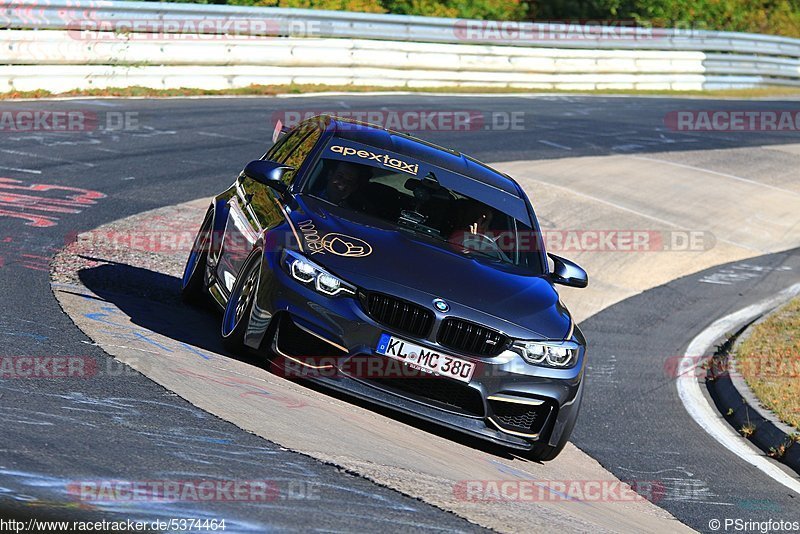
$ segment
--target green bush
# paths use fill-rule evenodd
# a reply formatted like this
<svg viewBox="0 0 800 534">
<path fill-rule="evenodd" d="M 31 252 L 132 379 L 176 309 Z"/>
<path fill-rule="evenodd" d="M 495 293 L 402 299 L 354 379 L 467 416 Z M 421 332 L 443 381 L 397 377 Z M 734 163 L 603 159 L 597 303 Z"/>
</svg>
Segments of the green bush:
<svg viewBox="0 0 800 534">
<path fill-rule="evenodd" d="M 202 3 L 287 7 L 414 15 L 492 20 L 613 20 L 636 21 L 644 25 L 762 33 L 800 37 L 800 0 L 642 0 L 551 0 L 539 2 L 532 0 L 161 0 Z"/>
<path fill-rule="evenodd" d="M 226 3 L 233 5 L 260 6 L 313 9 L 349 11 L 375 13 L 385 13 L 386 11 L 378 0 L 230 0 Z"/>
<path fill-rule="evenodd" d="M 391 13 L 413 15 L 492 20 L 522 20 L 526 18 L 529 10 L 528 4 L 521 0 L 381 0 L 381 4 Z"/>
<path fill-rule="evenodd" d="M 660 26 L 688 25 L 692 24 L 697 27 L 718 30 L 778 34 L 796 37 L 800 37 L 800 0 L 700 0 L 690 4 L 672 0 L 652 0 L 648 2 L 643 2 L 631 13 L 639 20 L 651 21 Z"/>
</svg>

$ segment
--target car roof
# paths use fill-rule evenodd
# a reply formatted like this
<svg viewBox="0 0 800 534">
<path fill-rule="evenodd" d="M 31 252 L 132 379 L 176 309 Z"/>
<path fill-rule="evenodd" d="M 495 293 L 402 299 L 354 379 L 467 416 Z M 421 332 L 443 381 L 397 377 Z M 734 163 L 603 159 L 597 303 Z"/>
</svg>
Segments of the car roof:
<svg viewBox="0 0 800 534">
<path fill-rule="evenodd" d="M 412 135 L 388 129 L 372 124 L 325 114 L 324 118 L 330 120 L 331 127 L 336 137 L 349 140 L 411 157 L 467 177 L 517 196 L 522 197 L 520 186 L 510 177 L 490 167 L 475 159 L 458 152 L 418 138 Z M 353 129 L 352 125 L 359 125 Z"/>
</svg>

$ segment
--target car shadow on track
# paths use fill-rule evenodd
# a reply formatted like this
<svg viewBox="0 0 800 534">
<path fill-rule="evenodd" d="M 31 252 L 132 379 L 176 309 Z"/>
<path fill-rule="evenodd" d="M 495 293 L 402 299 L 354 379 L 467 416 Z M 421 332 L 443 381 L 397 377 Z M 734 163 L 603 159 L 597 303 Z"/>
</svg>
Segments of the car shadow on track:
<svg viewBox="0 0 800 534">
<path fill-rule="evenodd" d="M 136 325 L 179 342 L 188 344 L 201 349 L 220 354 L 228 354 L 223 347 L 219 336 L 220 322 L 209 301 L 208 307 L 191 307 L 183 304 L 179 297 L 180 279 L 150 270 L 105 260 L 96 260 L 103 263 L 98 266 L 80 270 L 78 276 L 83 285 L 104 300 L 115 305 Z M 244 361 L 249 359 L 231 355 Z"/>
<path fill-rule="evenodd" d="M 88 258 L 102 263 L 101 265 L 80 270 L 78 276 L 83 285 L 103 300 L 114 305 L 128 317 L 133 324 L 176 341 L 218 354 L 224 355 L 261 369 L 265 369 L 287 380 L 285 373 L 275 372 L 264 355 L 232 353 L 223 348 L 220 333 L 221 314 L 216 311 L 210 301 L 207 307 L 194 307 L 183 304 L 179 296 L 180 280 L 176 277 L 143 268 L 101 259 Z M 327 388 L 320 384 L 304 379 L 292 379 L 294 383 L 325 395 L 374 412 L 404 424 L 501 458 L 531 461 L 500 446 L 376 405 Z"/>
</svg>

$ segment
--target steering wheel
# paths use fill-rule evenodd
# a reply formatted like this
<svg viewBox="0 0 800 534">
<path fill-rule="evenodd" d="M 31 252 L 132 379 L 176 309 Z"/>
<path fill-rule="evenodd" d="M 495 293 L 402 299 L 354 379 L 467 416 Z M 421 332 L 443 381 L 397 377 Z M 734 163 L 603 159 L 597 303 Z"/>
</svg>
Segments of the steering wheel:
<svg viewBox="0 0 800 534">
<path fill-rule="evenodd" d="M 462 244 L 465 248 L 477 251 L 495 257 L 500 260 L 511 262 L 510 258 L 505 253 L 499 246 L 495 240 L 485 234 L 475 233 L 465 233 L 462 242 Z"/>
</svg>

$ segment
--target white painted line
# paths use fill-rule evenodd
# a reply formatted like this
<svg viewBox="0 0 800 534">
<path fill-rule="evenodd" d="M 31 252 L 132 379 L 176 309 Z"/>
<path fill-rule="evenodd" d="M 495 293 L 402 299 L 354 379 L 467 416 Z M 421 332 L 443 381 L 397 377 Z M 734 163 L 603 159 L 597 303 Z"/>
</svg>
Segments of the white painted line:
<svg viewBox="0 0 800 534">
<path fill-rule="evenodd" d="M 552 147 L 559 148 L 565 150 L 571 151 L 572 149 L 571 147 L 560 144 L 546 140 L 538 140 L 538 142 Z"/>
<path fill-rule="evenodd" d="M 711 406 L 703 395 L 694 372 L 698 356 L 708 354 L 714 342 L 727 333 L 756 318 L 765 312 L 800 294 L 800 282 L 772 297 L 717 320 L 692 340 L 679 364 L 678 371 L 677 389 L 682 402 L 689 415 L 710 435 L 726 448 L 776 481 L 800 495 L 800 480 L 789 475 L 760 452 L 753 448 L 726 423 L 716 409 Z"/>
<path fill-rule="evenodd" d="M 12 167 L 0 166 L 0 169 L 8 170 L 26 173 L 35 174 L 42 174 L 42 171 L 38 170 L 19 168 Z"/>
<path fill-rule="evenodd" d="M 95 167 L 96 165 L 91 163 L 72 160 L 64 158 L 53 157 L 35 153 L 20 151 L 16 150 L 2 149 L 0 151 L 6 153 L 14 155 L 26 156 L 36 158 L 63 163 L 77 164 L 89 167 Z"/>
<path fill-rule="evenodd" d="M 103 100 L 97 99 L 99 100 L 83 100 L 82 103 L 106 107 L 117 107 L 122 104 L 117 101 L 106 99 L 101 99 Z"/>
<path fill-rule="evenodd" d="M 248 138 L 233 136 L 225 134 L 222 134 L 214 132 L 198 131 L 197 134 L 198 135 L 209 137 L 221 138 L 235 140 L 249 142 L 258 142 L 258 140 L 252 138 Z"/>
<path fill-rule="evenodd" d="M 682 228 L 679 224 L 665 219 L 642 212 L 601 198 L 578 191 L 562 185 L 558 185 L 545 180 L 541 180 L 527 176 L 524 178 L 537 182 L 541 184 L 559 189 L 589 200 L 610 206 L 610 207 L 631 213 L 635 215 L 650 219 L 660 223 L 678 228 Z"/>
<path fill-rule="evenodd" d="M 452 98 L 471 98 L 476 97 L 480 98 L 519 97 L 524 97 L 529 98 L 543 96 L 537 93 L 512 92 L 504 93 L 447 93 L 412 91 L 390 91 L 368 91 L 363 92 L 359 91 L 352 92 L 342 91 L 324 91 L 309 93 L 287 93 L 272 95 L 254 95 L 263 97 L 265 96 L 273 98 L 308 98 L 337 96 L 352 97 L 397 96 L 418 96 Z M 202 96 L 188 97 L 189 98 L 202 98 Z M 233 95 L 233 97 L 239 97 L 239 95 Z M 213 95 L 218 98 L 220 96 Z"/>
<path fill-rule="evenodd" d="M 657 162 L 682 168 L 694 170 L 751 184 L 779 191 L 783 193 L 800 196 L 800 193 L 768 184 L 763 183 L 758 181 L 740 177 L 733 175 L 690 165 L 654 158 L 643 156 L 627 156 L 634 159 Z"/>
<path fill-rule="evenodd" d="M 685 226 L 679 224 L 632 208 L 578 191 L 565 186 L 555 184 L 548 181 L 525 176 L 525 179 L 539 183 L 543 185 L 562 190 L 574 195 L 620 210 L 645 218 L 670 226 L 683 229 Z M 757 252 L 762 255 L 764 251 L 745 244 L 728 240 L 724 238 L 718 237 L 717 241 L 726 243 L 733 246 Z"/>
<path fill-rule="evenodd" d="M 612 146 L 612 151 L 616 152 L 621 151 L 629 152 L 640 148 L 644 148 L 644 146 L 639 144 L 634 144 L 626 144 L 616 145 Z"/>
</svg>

